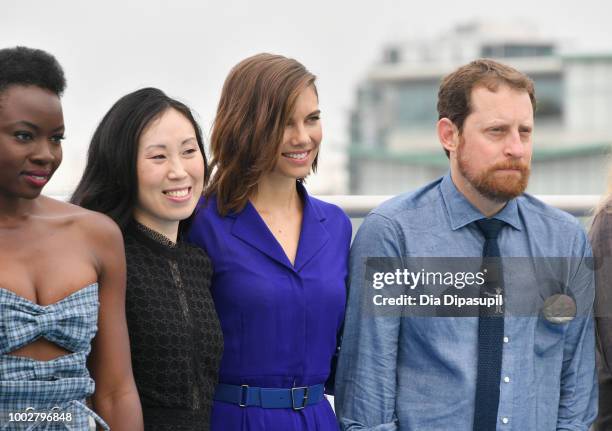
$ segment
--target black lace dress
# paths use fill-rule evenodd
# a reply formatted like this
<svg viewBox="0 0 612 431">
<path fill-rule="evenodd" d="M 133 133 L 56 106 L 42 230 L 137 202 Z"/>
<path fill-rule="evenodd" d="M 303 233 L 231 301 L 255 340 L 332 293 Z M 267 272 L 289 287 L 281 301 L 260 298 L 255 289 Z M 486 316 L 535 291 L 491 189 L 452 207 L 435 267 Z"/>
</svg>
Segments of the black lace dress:
<svg viewBox="0 0 612 431">
<path fill-rule="evenodd" d="M 127 269 L 126 311 L 130 340 L 133 371 L 143 410 L 146 431 L 175 431 L 208 430 L 214 390 L 217 383 L 219 364 L 223 349 L 222 333 L 209 289 L 212 269 L 210 260 L 204 251 L 193 245 L 181 242 L 175 244 L 162 235 L 133 221 L 125 233 Z"/>
</svg>

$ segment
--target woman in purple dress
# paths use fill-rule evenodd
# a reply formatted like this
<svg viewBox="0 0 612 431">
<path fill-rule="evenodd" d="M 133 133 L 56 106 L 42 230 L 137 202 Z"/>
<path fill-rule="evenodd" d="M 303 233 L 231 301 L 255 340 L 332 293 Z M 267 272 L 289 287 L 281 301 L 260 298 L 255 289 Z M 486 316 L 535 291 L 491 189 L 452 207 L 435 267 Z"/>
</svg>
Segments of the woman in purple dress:
<svg viewBox="0 0 612 431">
<path fill-rule="evenodd" d="M 260 54 L 244 60 L 232 69 L 224 85 L 211 137 L 212 167 L 216 172 L 201 204 L 190 233 L 190 240 L 205 249 L 213 262 L 212 292 L 224 335 L 225 347 L 213 408 L 211 430 L 280 430 L 338 430 L 338 425 L 330 405 L 324 395 L 324 385 L 329 376 L 345 306 L 345 287 L 351 230 L 350 221 L 340 208 L 309 196 L 303 185 L 304 178 L 315 169 L 322 133 L 315 77 L 298 62 L 278 55 Z"/>
</svg>

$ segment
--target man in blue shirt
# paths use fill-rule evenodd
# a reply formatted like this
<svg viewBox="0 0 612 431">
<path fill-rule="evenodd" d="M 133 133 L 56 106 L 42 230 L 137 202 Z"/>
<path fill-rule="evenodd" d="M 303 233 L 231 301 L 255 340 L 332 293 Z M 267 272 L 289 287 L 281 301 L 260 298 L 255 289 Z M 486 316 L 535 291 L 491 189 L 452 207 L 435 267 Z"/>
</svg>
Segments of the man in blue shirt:
<svg viewBox="0 0 612 431">
<path fill-rule="evenodd" d="M 358 232 L 351 250 L 351 277 L 345 326 L 336 380 L 336 411 L 343 430 L 409 431 L 442 430 L 512 430 L 516 431 L 587 430 L 596 416 L 597 389 L 595 383 L 593 323 L 591 313 L 594 292 L 592 272 L 586 262 L 592 254 L 585 235 L 576 219 L 523 193 L 527 185 L 530 169 L 535 102 L 533 83 L 528 77 L 512 68 L 490 60 L 478 60 L 458 69 L 443 80 L 439 91 L 437 132 L 440 141 L 450 160 L 450 173 L 414 192 L 401 195 L 383 204 L 368 215 Z M 565 276 L 569 296 L 576 302 L 577 314 L 570 322 L 561 322 L 538 313 L 501 316 L 502 327 L 497 348 L 500 352 L 495 385 L 483 386 L 494 395 L 477 402 L 477 381 L 480 377 L 479 365 L 482 317 L 421 317 L 393 315 L 375 316 L 363 304 L 372 298 L 371 282 L 366 279 L 366 258 L 375 257 L 482 257 L 486 239 L 478 220 L 495 219 L 503 226 L 495 240 L 496 256 L 532 258 L 564 257 L 573 259 Z M 513 293 L 512 274 L 504 274 L 508 296 Z M 492 410 L 492 421 L 487 426 L 477 423 Z"/>
</svg>

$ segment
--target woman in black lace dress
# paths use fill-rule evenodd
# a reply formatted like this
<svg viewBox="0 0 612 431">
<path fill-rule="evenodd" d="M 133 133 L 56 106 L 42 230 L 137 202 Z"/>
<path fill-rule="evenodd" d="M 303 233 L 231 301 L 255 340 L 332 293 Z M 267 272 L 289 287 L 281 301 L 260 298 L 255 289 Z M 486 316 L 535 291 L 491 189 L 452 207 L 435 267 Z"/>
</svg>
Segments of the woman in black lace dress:
<svg viewBox="0 0 612 431">
<path fill-rule="evenodd" d="M 122 228 L 126 249 L 127 271 L 127 295 L 126 309 L 134 375 L 141 399 L 146 431 L 169 430 L 175 431 L 208 430 L 211 406 L 223 345 L 221 330 L 209 290 L 212 268 L 208 256 L 200 249 L 182 241 L 207 177 L 205 157 L 200 130 L 188 107 L 153 88 L 146 88 L 124 96 L 113 106 L 100 123 L 92 139 L 85 171 L 71 201 L 87 208 L 107 214 Z"/>
</svg>

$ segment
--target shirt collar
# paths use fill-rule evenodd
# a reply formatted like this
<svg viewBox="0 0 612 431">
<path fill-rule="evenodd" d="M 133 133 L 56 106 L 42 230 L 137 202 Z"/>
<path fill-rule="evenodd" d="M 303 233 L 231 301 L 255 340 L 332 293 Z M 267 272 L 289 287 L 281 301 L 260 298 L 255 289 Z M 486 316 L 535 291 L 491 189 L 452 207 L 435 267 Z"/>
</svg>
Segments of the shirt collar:
<svg viewBox="0 0 612 431">
<path fill-rule="evenodd" d="M 486 218 L 481 212 L 472 205 L 456 187 L 452 180 L 449 172 L 443 178 L 440 185 L 440 188 L 444 203 L 448 213 L 452 230 L 457 230 L 477 220 Z M 493 216 L 493 218 L 504 221 L 517 230 L 521 230 L 521 226 L 518 208 L 518 204 L 516 199 L 512 199 L 506 204 L 502 210 Z"/>
</svg>

